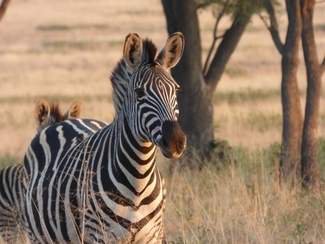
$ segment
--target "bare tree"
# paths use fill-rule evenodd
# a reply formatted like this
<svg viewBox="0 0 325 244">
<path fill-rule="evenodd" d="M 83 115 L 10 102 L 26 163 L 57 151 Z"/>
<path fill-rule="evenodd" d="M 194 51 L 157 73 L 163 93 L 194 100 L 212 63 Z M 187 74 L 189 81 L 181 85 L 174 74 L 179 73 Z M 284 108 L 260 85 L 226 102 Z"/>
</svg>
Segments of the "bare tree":
<svg viewBox="0 0 325 244">
<path fill-rule="evenodd" d="M 1 21 L 5 13 L 10 2 L 10 0 L 0 0 L 0 21 Z"/>
<path fill-rule="evenodd" d="M 197 12 L 200 7 L 207 6 L 213 2 L 208 0 L 200 3 L 194 0 L 184 0 L 180 1 L 170 0 L 162 0 L 163 7 L 167 22 L 167 27 L 169 34 L 179 30 L 184 34 L 186 42 L 183 58 L 177 67 L 172 71 L 173 75 L 181 85 L 181 91 L 179 95 L 180 117 L 181 125 L 188 136 L 190 152 L 196 151 L 201 158 L 207 158 L 215 144 L 214 138 L 213 107 L 213 96 L 216 88 L 224 72 L 225 68 L 237 46 L 254 11 L 253 0 L 247 1 L 221 0 L 215 1 L 220 8 L 216 18 L 213 33 L 213 40 L 204 65 L 201 63 L 202 51 L 199 23 Z M 232 15 L 232 22 L 230 26 L 224 33 L 220 34 L 218 31 L 219 24 L 222 17 L 230 12 Z"/>
<path fill-rule="evenodd" d="M 302 21 L 302 44 L 306 68 L 307 82 L 307 93 L 305 111 L 305 117 L 303 129 L 301 156 L 302 175 L 303 185 L 304 186 L 311 189 L 316 192 L 320 192 L 320 166 L 317 158 L 318 146 L 318 126 L 320 102 L 321 90 L 321 81 L 322 75 L 325 69 L 325 56 L 321 65 L 318 58 L 313 25 L 313 17 L 315 5 L 315 0 L 300 0 Z"/>
<path fill-rule="evenodd" d="M 321 87 L 321 78 L 325 68 L 325 57 L 321 65 L 318 58 L 313 25 L 313 16 L 315 5 L 315 0 L 286 0 L 286 6 L 289 23 L 287 32 L 286 43 L 282 44 L 278 29 L 277 19 L 275 13 L 274 4 L 271 0 L 267 0 L 264 4 L 269 17 L 269 22 L 260 14 L 261 18 L 270 32 L 275 45 L 282 56 L 282 91 L 283 125 L 282 151 L 280 160 L 281 164 L 281 178 L 288 179 L 289 175 L 302 177 L 302 182 L 304 186 L 317 192 L 320 190 L 320 180 L 319 163 L 317 159 L 318 145 L 318 127 Z M 297 75 L 299 44 L 300 39 L 302 43 L 307 79 L 307 92 L 305 110 L 305 117 L 303 121 L 300 109 L 300 104 L 299 91 L 297 83 Z"/>
<path fill-rule="evenodd" d="M 269 0 L 270 1 L 265 1 L 265 8 L 269 16 L 270 23 L 261 15 L 260 15 L 269 30 L 275 46 L 282 57 L 281 66 L 281 72 L 282 76 L 281 81 L 281 93 L 283 120 L 281 156 L 280 157 L 280 179 L 295 184 L 298 176 L 300 176 L 300 157 L 302 128 L 302 115 L 299 88 L 298 85 L 297 74 L 299 62 L 299 46 L 301 38 L 301 30 L 302 26 L 300 14 L 300 5 L 299 0 L 285 0 L 288 20 L 285 42 L 283 43 L 280 36 L 277 19 L 273 2 Z"/>
</svg>

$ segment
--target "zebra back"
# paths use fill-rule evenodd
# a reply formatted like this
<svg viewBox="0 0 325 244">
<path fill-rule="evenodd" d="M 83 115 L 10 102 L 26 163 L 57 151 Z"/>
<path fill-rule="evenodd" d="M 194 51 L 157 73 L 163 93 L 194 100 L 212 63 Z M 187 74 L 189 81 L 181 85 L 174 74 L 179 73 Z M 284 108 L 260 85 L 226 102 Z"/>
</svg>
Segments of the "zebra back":
<svg viewBox="0 0 325 244">
<path fill-rule="evenodd" d="M 26 191 L 28 180 L 26 176 L 25 168 L 23 164 L 19 164 L 0 169 L 0 234 L 3 240 L 8 243 L 22 243 L 22 240 L 25 239 L 25 231 L 29 232 L 24 213 L 24 207 Z M 38 126 L 37 130 L 40 131 L 46 127 L 52 126 L 60 122 L 70 118 L 79 117 L 80 113 L 80 104 L 76 102 L 71 104 L 70 108 L 63 114 L 59 105 L 55 103 L 51 103 L 46 100 L 41 100 L 36 106 L 36 119 Z"/>
</svg>

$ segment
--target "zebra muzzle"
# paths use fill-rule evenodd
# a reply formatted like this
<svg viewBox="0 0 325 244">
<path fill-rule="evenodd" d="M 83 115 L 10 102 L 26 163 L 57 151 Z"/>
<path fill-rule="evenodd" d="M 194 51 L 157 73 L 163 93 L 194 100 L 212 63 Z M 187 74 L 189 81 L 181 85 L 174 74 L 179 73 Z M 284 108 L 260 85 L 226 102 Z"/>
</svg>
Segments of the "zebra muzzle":
<svg viewBox="0 0 325 244">
<path fill-rule="evenodd" d="M 158 144 L 160 148 L 163 155 L 168 158 L 177 159 L 182 155 L 186 147 L 186 137 L 178 122 L 176 121 L 165 121 L 162 126 L 162 136 Z"/>
</svg>

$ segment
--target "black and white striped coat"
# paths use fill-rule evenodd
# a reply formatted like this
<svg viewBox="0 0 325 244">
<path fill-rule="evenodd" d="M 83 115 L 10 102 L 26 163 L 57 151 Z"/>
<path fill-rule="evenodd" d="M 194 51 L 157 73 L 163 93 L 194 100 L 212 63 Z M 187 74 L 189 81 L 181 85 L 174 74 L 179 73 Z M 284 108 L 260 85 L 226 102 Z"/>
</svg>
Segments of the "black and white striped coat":
<svg viewBox="0 0 325 244">
<path fill-rule="evenodd" d="M 24 160 L 28 179 L 25 214 L 32 241 L 43 243 L 94 243 L 161 243 L 163 239 L 163 224 L 164 190 L 163 182 L 155 163 L 157 146 L 167 158 L 179 158 L 183 152 L 186 144 L 186 139 L 177 122 L 178 114 L 176 92 L 178 86 L 166 69 L 174 66 L 180 59 L 183 48 L 183 35 L 176 33 L 168 39 L 165 47 L 156 58 L 156 47 L 148 40 L 142 41 L 138 34 L 128 34 L 124 46 L 124 61 L 120 62 L 112 76 L 113 89 L 115 100 L 116 116 L 110 126 L 95 120 L 78 119 L 68 120 L 42 130 L 32 141 L 28 149 Z M 119 78 L 122 84 L 128 84 L 122 87 L 118 85 Z"/>
<path fill-rule="evenodd" d="M 26 237 L 26 231 L 30 231 L 25 220 L 24 209 L 27 181 L 24 164 L 17 164 L 1 169 L 0 173 L 0 233 L 2 240 L 8 243 L 20 243 L 27 240 Z M 37 131 L 39 132 L 43 129 L 54 124 L 65 120 L 71 118 L 79 117 L 80 111 L 80 107 L 79 103 L 73 103 L 65 113 L 63 114 L 58 104 L 49 102 L 46 100 L 40 100 L 36 106 L 36 111 Z"/>
<path fill-rule="evenodd" d="M 0 171 L 0 234 L 3 240 L 8 243 L 18 243 L 22 241 L 24 237 L 24 225 L 23 227 L 24 219 L 23 210 L 25 193 L 26 191 L 26 185 L 25 170 L 22 164 L 11 166 L 5 168 Z"/>
</svg>

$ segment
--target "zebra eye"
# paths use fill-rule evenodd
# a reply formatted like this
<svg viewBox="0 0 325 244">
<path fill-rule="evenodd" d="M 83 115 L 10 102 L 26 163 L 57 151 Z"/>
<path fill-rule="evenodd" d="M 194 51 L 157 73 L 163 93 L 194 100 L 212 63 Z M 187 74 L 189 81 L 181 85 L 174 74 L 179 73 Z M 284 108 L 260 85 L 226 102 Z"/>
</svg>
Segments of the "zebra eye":
<svg viewBox="0 0 325 244">
<path fill-rule="evenodd" d="M 142 88 L 136 88 L 135 91 L 137 98 L 140 99 L 144 97 L 145 95 L 144 89 Z"/>
</svg>

